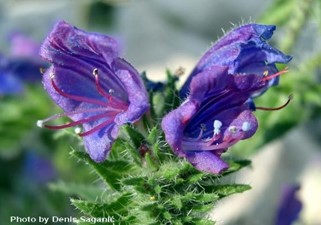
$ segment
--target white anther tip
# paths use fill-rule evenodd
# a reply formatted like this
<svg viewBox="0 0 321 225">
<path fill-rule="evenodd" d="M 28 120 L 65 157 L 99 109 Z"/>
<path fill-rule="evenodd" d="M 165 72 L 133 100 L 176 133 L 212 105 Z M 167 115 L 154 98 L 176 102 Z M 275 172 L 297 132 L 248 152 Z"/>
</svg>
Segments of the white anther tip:
<svg viewBox="0 0 321 225">
<path fill-rule="evenodd" d="M 220 133 L 220 129 L 222 126 L 222 122 L 218 120 L 216 120 L 213 122 L 214 132 L 213 130 L 214 134 L 214 135 L 218 135 Z"/>
<path fill-rule="evenodd" d="M 76 134 L 80 134 L 82 130 L 80 127 L 76 127 L 74 130 L 74 131 Z"/>
<path fill-rule="evenodd" d="M 244 131 L 248 131 L 250 129 L 251 125 L 249 122 L 243 122 L 242 126 L 242 130 Z"/>
<path fill-rule="evenodd" d="M 98 69 L 96 68 L 94 69 L 93 69 L 92 73 L 94 76 L 98 76 Z"/>
<path fill-rule="evenodd" d="M 42 120 L 38 120 L 36 123 L 37 126 L 41 128 L 43 128 L 44 124 L 43 126 L 44 122 Z"/>
<path fill-rule="evenodd" d="M 219 120 L 215 120 L 213 124 L 214 128 L 218 129 L 222 127 L 222 122 Z"/>
</svg>

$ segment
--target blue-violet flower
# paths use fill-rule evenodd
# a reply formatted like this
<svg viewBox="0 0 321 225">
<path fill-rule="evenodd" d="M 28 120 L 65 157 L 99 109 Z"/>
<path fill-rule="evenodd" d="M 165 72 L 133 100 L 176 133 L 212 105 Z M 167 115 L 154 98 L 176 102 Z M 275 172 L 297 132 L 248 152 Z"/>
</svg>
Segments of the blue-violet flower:
<svg viewBox="0 0 321 225">
<path fill-rule="evenodd" d="M 193 77 L 205 70 L 206 70 L 214 65 L 228 66 L 228 74 L 259 74 L 266 75 L 278 73 L 275 63 L 288 63 L 293 57 L 284 54 L 279 50 L 274 48 L 265 41 L 269 40 L 272 36 L 276 26 L 272 25 L 250 24 L 246 24 L 230 31 L 216 42 L 202 57 L 195 67 L 191 74 L 186 81 L 180 91 L 180 95 L 183 99 L 188 95 L 190 83 Z M 253 93 L 253 97 L 257 96 L 264 92 L 268 87 L 278 84 L 278 77 L 275 77 L 269 81 L 269 83 L 264 90 L 263 88 L 260 92 Z"/>
<path fill-rule="evenodd" d="M 42 126 L 53 129 L 60 129 L 76 126 L 75 130 L 84 140 L 85 147 L 91 158 L 97 162 L 103 161 L 107 155 L 115 138 L 118 136 L 119 126 L 125 123 L 131 123 L 135 122 L 146 112 L 149 107 L 147 93 L 139 74 L 129 63 L 119 57 L 119 47 L 114 39 L 108 36 L 95 33 L 91 33 L 78 29 L 63 21 L 57 23 L 42 45 L 40 52 L 42 57 L 53 64 L 45 73 L 43 77 L 43 83 L 46 90 L 54 101 L 64 110 L 64 113 L 53 116 L 44 120 L 38 121 L 38 126 Z M 45 123 L 63 116 L 68 116 L 73 122 L 58 126 L 48 125 Z"/>
<path fill-rule="evenodd" d="M 18 94 L 22 92 L 24 88 L 24 82 L 29 83 L 33 83 L 40 82 L 42 76 L 40 70 L 47 67 L 47 63 L 41 60 L 38 54 L 40 48 L 40 44 L 38 44 L 29 38 L 19 33 L 16 33 L 10 36 L 10 51 L 8 56 L 0 55 L 0 95 L 7 95 Z"/>
<path fill-rule="evenodd" d="M 162 127 L 165 133 L 166 140 L 178 156 L 185 157 L 196 169 L 206 172 L 217 174 L 228 168 L 228 164 L 220 158 L 221 154 L 240 140 L 249 138 L 256 132 L 258 125 L 257 121 L 252 112 L 256 109 L 268 109 L 263 107 L 255 107 L 252 97 L 262 93 L 275 83 L 279 76 L 287 71 L 278 71 L 274 63 L 279 62 L 286 63 L 292 58 L 267 45 L 264 40 L 270 38 L 275 27 L 253 24 L 249 24 L 233 30 L 213 46 L 202 58 L 183 87 L 181 94 L 188 94 L 182 105 L 165 116 L 162 122 Z M 283 106 L 271 109 L 281 109 L 289 103 L 290 98 Z"/>
<path fill-rule="evenodd" d="M 294 222 L 299 218 L 299 214 L 302 208 L 302 203 L 299 198 L 298 200 L 297 193 L 300 189 L 300 185 L 296 184 L 294 185 L 288 185 L 284 187 L 282 191 L 282 195 L 280 199 L 278 210 L 276 216 L 276 218 L 275 225 L 290 225 Z"/>
</svg>

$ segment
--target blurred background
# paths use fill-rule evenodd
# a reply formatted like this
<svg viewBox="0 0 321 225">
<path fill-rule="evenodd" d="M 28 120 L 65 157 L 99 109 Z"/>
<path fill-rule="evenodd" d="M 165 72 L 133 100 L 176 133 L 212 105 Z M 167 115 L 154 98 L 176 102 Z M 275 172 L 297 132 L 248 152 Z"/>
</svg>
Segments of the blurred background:
<svg viewBox="0 0 321 225">
<path fill-rule="evenodd" d="M 256 112 L 260 122 L 260 128 L 254 138 L 233 147 L 233 153 L 226 157 L 250 158 L 253 162 L 252 167 L 228 178 L 233 182 L 240 182 L 252 185 L 252 190 L 230 197 L 216 205 L 211 215 L 219 225 L 273 225 L 283 186 L 300 184 L 301 188 L 297 193 L 303 207 L 297 224 L 314 225 L 321 225 L 321 43 L 321 0 L 179 0 L 175 1 L 167 0 L 76 0 L 72 1 L 56 0 L 0 0 L 0 219 L 6 221 L 11 215 L 26 216 L 76 216 L 78 212 L 70 205 L 69 196 L 75 194 L 70 191 L 70 186 L 85 183 L 97 184 L 97 177 L 85 166 L 69 156 L 70 148 L 77 148 L 77 140 L 69 135 L 65 135 L 65 131 L 54 132 L 36 127 L 36 121 L 47 117 L 60 110 L 50 101 L 46 92 L 42 89 L 40 68 L 48 66 L 36 55 L 39 45 L 57 21 L 62 19 L 82 29 L 109 34 L 117 38 L 123 44 L 123 56 L 141 72 L 146 71 L 148 77 L 153 80 L 164 80 L 166 68 L 174 71 L 180 67 L 185 68 L 185 74 L 181 79 L 181 84 L 202 55 L 216 39 L 236 25 L 251 22 L 274 24 L 279 27 L 270 43 L 295 58 L 289 65 L 290 72 L 282 77 L 280 86 L 272 88 L 262 99 L 258 99 L 257 104 L 269 107 L 277 106 L 283 103 L 289 94 L 294 94 L 294 99 L 290 105 L 281 111 L 271 112 Z"/>
</svg>

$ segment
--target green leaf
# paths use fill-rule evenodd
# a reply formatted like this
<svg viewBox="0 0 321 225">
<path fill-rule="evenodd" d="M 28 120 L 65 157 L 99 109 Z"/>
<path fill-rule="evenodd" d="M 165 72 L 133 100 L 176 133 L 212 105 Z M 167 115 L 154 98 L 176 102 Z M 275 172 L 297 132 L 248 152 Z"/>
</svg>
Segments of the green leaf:
<svg viewBox="0 0 321 225">
<path fill-rule="evenodd" d="M 97 163 L 90 159 L 90 158 L 86 153 L 78 151 L 72 151 L 72 153 L 71 154 L 82 160 L 86 162 L 94 168 L 98 175 L 112 188 L 118 191 L 120 191 L 121 188 L 120 179 L 126 176 L 130 175 L 130 173 L 134 171 L 134 170 L 133 166 L 126 161 L 120 161 L 122 160 L 114 161 L 107 160 L 102 163 Z"/>
<path fill-rule="evenodd" d="M 223 198 L 236 193 L 241 193 L 243 192 L 251 189 L 251 187 L 250 185 L 240 184 L 228 184 L 224 185 L 219 185 L 209 188 L 216 194 L 220 196 L 220 198 Z M 205 188 L 207 191 L 208 192 L 208 188 Z"/>
<path fill-rule="evenodd" d="M 162 115 L 164 115 L 168 112 L 178 107 L 180 103 L 180 100 L 177 88 L 176 89 L 176 84 L 178 80 L 178 78 L 170 73 L 170 71 L 167 71 L 167 81 L 164 92 L 164 106 L 162 110 Z"/>
<path fill-rule="evenodd" d="M 122 133 L 126 136 L 129 141 L 131 141 L 134 146 L 134 147 L 139 148 L 141 145 L 145 140 L 144 136 L 135 128 L 130 125 L 126 124 L 121 127 L 121 129 Z"/>
<path fill-rule="evenodd" d="M 106 193 L 106 189 L 96 185 L 83 184 L 75 183 L 68 183 L 61 181 L 58 182 L 49 184 L 49 188 L 53 191 L 57 191 L 62 192 L 69 195 L 77 196 L 84 199 L 91 201 L 93 201 L 97 199 L 97 197 L 102 195 L 102 193 Z"/>
<path fill-rule="evenodd" d="M 130 193 L 124 193 L 115 200 L 109 203 L 104 203 L 84 201 L 84 200 L 71 199 L 71 203 L 83 213 L 86 215 L 89 215 L 93 217 L 99 218 L 114 217 L 116 224 L 128 224 L 129 221 L 134 222 L 135 218 L 134 217 L 129 215 L 128 211 L 132 205 L 132 198 Z"/>
<path fill-rule="evenodd" d="M 228 175 L 229 174 L 234 173 L 238 171 L 243 168 L 248 166 L 251 165 L 251 161 L 249 160 L 239 160 L 237 161 L 232 161 L 228 162 L 229 166 L 229 168 L 225 171 L 222 173 L 222 176 Z"/>
<path fill-rule="evenodd" d="M 157 142 L 159 138 L 159 130 L 157 126 L 156 126 L 152 128 L 149 133 L 147 137 L 147 140 L 149 144 L 153 144 Z"/>
</svg>

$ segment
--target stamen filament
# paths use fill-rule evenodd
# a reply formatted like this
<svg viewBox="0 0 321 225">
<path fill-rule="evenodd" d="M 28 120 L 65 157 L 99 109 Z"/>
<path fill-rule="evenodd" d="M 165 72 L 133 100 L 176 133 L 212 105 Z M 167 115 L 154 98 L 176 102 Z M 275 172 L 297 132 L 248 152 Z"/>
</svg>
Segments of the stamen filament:
<svg viewBox="0 0 321 225">
<path fill-rule="evenodd" d="M 109 112 L 111 113 L 106 113 L 100 114 L 84 119 L 82 119 L 77 121 L 71 122 L 67 124 L 59 125 L 45 125 L 43 126 L 49 129 L 53 129 L 56 130 L 66 128 L 72 127 L 89 122 L 100 119 L 105 117 L 114 116 L 115 113 L 113 112 Z"/>
<path fill-rule="evenodd" d="M 114 121 L 113 119 L 109 119 L 95 127 L 85 132 L 79 134 L 79 136 L 83 137 L 91 134 L 99 130 L 108 125 Z"/>
<path fill-rule="evenodd" d="M 64 97 L 77 101 L 84 102 L 88 103 L 95 104 L 103 106 L 109 106 L 109 104 L 108 103 L 96 100 L 87 98 L 85 97 L 78 96 L 65 93 L 56 85 L 53 78 L 51 78 L 51 82 L 53 87 L 58 93 Z"/>
<path fill-rule="evenodd" d="M 95 108 L 91 109 L 82 109 L 68 112 L 56 114 L 43 120 L 38 120 L 42 122 L 40 123 L 46 123 L 46 122 L 54 120 L 62 117 L 75 115 L 83 113 L 89 113 L 102 111 L 106 111 L 108 109 L 104 108 Z M 112 111 L 117 112 L 113 110 L 108 110 L 108 111 Z"/>
<path fill-rule="evenodd" d="M 105 92 L 101 86 L 99 80 L 98 70 L 96 67 L 93 71 L 93 74 L 95 78 L 95 82 L 97 90 L 102 96 L 109 100 L 109 102 L 108 103 L 113 105 L 119 108 L 122 107 L 124 109 L 125 109 L 129 106 L 126 104 L 124 104 L 124 102 L 119 100 L 110 94 Z M 113 104 L 116 103 L 116 105 Z"/>
<path fill-rule="evenodd" d="M 182 148 L 186 151 L 196 151 L 194 150 L 209 151 L 223 149 L 229 148 L 232 145 L 241 140 L 244 135 L 244 132 L 242 132 L 236 137 L 230 137 L 227 139 L 218 144 L 212 144 L 213 143 L 211 139 L 210 138 L 211 143 L 210 145 L 209 142 L 203 140 L 202 142 L 195 143 L 190 143 L 187 141 L 183 141 L 182 146 Z"/>
<path fill-rule="evenodd" d="M 289 95 L 288 100 L 282 105 L 278 107 L 273 108 L 265 107 L 256 107 L 256 110 L 260 110 L 273 111 L 279 110 L 287 106 L 293 98 L 293 96 L 291 95 Z"/>
<path fill-rule="evenodd" d="M 280 71 L 276 73 L 269 76 L 264 76 L 262 79 L 262 81 L 267 81 L 272 79 L 283 74 L 288 72 L 289 70 L 286 69 L 288 68 L 285 69 Z"/>
</svg>

